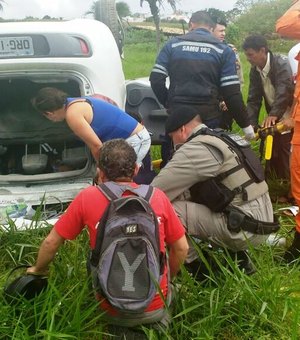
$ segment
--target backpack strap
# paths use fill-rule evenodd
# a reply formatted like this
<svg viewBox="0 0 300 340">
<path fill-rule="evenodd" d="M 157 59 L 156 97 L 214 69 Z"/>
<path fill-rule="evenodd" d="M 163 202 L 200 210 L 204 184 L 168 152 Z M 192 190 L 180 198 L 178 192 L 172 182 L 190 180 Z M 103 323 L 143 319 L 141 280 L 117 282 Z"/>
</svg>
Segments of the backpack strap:
<svg viewBox="0 0 300 340">
<path fill-rule="evenodd" d="M 105 195 L 107 199 L 111 201 L 121 197 L 125 191 L 129 191 L 138 196 L 143 198 L 148 202 L 149 202 L 152 196 L 154 190 L 153 186 L 145 185 L 143 184 L 136 188 L 132 188 L 131 186 L 127 185 L 121 185 L 111 181 L 103 183 L 102 182 L 99 186 L 98 184 L 98 189 Z"/>
<path fill-rule="evenodd" d="M 100 191 L 104 194 L 106 198 L 110 201 L 114 200 L 122 196 L 123 192 L 122 189 L 120 193 L 116 192 L 113 187 L 109 186 L 108 183 L 112 183 L 113 182 L 108 182 L 105 184 L 106 183 L 102 183 L 97 186 Z M 121 186 L 118 187 L 121 189 Z"/>
<path fill-rule="evenodd" d="M 203 127 L 197 131 L 188 138 L 186 142 L 187 142 L 200 135 L 207 135 L 216 137 L 223 141 L 227 146 L 233 150 L 238 157 L 241 163 L 229 170 L 216 176 L 215 179 L 217 182 L 221 182 L 227 177 L 235 172 L 239 171 L 240 169 L 244 168 L 247 173 L 249 177 L 249 180 L 239 186 L 242 188 L 243 196 L 243 200 L 247 200 L 247 193 L 245 190 L 245 188 L 258 180 L 260 182 L 264 180 L 259 178 L 257 172 L 254 171 L 252 166 L 250 165 L 246 154 L 242 150 L 243 146 L 230 137 L 228 133 L 222 129 L 218 128 L 213 130 L 206 127 Z M 237 191 L 241 189 L 236 188 L 231 191 Z M 246 146 L 251 150 L 250 144 Z"/>
</svg>

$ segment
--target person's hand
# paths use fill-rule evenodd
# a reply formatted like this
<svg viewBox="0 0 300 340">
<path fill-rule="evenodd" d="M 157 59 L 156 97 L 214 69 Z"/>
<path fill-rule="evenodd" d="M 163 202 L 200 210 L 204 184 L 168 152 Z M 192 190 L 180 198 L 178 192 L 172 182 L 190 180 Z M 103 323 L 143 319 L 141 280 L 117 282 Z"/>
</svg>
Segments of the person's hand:
<svg viewBox="0 0 300 340">
<path fill-rule="evenodd" d="M 293 129 L 295 124 L 294 120 L 291 117 L 287 118 L 286 118 L 279 122 L 282 124 L 288 129 L 286 130 L 290 129 Z"/>
<path fill-rule="evenodd" d="M 228 111 L 228 109 L 226 105 L 225 101 L 222 101 L 219 103 L 219 107 L 221 111 Z"/>
<path fill-rule="evenodd" d="M 27 274 L 41 276 L 48 276 L 49 274 L 49 270 L 47 269 L 41 270 L 37 270 L 35 266 L 34 266 L 27 268 L 26 273 Z"/>
<path fill-rule="evenodd" d="M 255 133 L 252 125 L 250 125 L 247 127 L 242 129 L 245 135 L 245 139 L 248 140 L 252 140 L 256 139 L 256 135 Z"/>
<path fill-rule="evenodd" d="M 264 128 L 268 128 L 276 124 L 276 122 L 278 119 L 278 117 L 276 116 L 269 116 L 267 117 L 266 117 L 262 124 L 262 125 Z"/>
</svg>

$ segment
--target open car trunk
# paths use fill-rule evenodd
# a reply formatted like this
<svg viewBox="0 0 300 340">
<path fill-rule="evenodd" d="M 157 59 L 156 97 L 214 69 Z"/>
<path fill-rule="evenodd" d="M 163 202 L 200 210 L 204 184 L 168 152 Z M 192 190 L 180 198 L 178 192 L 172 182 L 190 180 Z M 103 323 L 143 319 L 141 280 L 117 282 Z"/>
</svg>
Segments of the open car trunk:
<svg viewBox="0 0 300 340">
<path fill-rule="evenodd" d="M 74 97 L 83 95 L 84 81 L 77 75 L 62 73 L 53 75 L 45 74 L 4 77 L 0 77 L 0 212 L 0 226 L 7 223 L 7 218 L 13 218 L 16 228 L 21 229 L 46 220 L 49 222 L 49 218 L 59 216 L 65 208 L 81 190 L 91 184 L 95 171 L 95 164 L 88 149 L 82 141 L 78 139 L 64 122 L 54 123 L 45 118 L 42 114 L 35 111 L 31 105 L 31 100 L 40 88 L 49 86 L 59 88 L 69 95 Z M 39 212 L 39 222 L 35 222 L 35 212 Z"/>
<path fill-rule="evenodd" d="M 55 82 L 50 80 L 38 78 L 28 77 L 21 78 L 11 77 L 0 80 L 0 182 L 17 182 L 24 181 L 28 182 L 41 181 L 48 181 L 63 175 L 65 177 L 75 176 L 83 172 L 87 167 L 91 157 L 85 145 L 74 135 L 65 122 L 53 123 L 32 108 L 31 104 L 31 100 L 40 88 L 47 86 L 56 87 L 64 91 L 70 96 L 80 96 L 80 83 L 75 79 L 66 80 L 66 78 L 59 79 Z"/>
<path fill-rule="evenodd" d="M 95 174 L 95 164 L 89 150 L 81 140 L 74 135 L 65 122 L 51 122 L 32 108 L 31 101 L 41 87 L 55 87 L 62 90 L 72 97 L 77 97 L 94 93 L 94 84 L 83 74 L 77 71 L 49 70 L 34 70 L 27 72 L 9 73 L 0 72 L 0 227 L 0 231 L 2 225 L 7 223 L 7 217 L 14 219 L 15 226 L 19 229 L 37 224 L 39 227 L 44 220 L 52 224 L 65 208 L 81 190 L 92 184 L 92 180 Z M 152 143 L 159 144 L 164 133 L 164 123 L 167 115 L 158 102 L 148 84 L 142 81 L 132 81 L 127 84 L 127 96 L 126 111 L 140 117 L 152 135 Z M 37 220 L 35 214 L 39 210 L 42 214 Z"/>
</svg>

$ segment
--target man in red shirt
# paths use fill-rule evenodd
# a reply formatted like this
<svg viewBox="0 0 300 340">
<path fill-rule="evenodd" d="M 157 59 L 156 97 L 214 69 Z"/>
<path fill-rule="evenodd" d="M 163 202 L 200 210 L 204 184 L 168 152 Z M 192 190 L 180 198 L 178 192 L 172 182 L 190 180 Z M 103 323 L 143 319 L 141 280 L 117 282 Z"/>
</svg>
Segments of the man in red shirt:
<svg viewBox="0 0 300 340">
<path fill-rule="evenodd" d="M 88 228 L 91 250 L 95 247 L 98 223 L 110 201 L 105 196 L 96 186 L 90 186 L 79 193 L 42 243 L 39 251 L 37 260 L 35 265 L 29 268 L 26 272 L 36 274 L 47 274 L 49 265 L 61 245 L 67 240 L 75 239 L 86 226 Z M 150 204 L 156 215 L 158 220 L 160 236 L 160 247 L 162 252 L 165 253 L 165 243 L 168 247 L 169 259 L 168 257 L 171 278 L 176 275 L 185 259 L 188 250 L 188 246 L 185 234 L 185 230 L 175 212 L 170 202 L 164 193 L 155 187 Z M 112 181 L 122 186 L 129 186 L 134 188 L 139 186 L 131 180 L 137 172 L 139 168 L 136 162 L 136 155 L 133 148 L 123 139 L 115 139 L 104 143 L 102 148 L 99 160 L 98 177 L 98 183 Z M 167 313 L 160 292 L 158 292 L 146 310 L 139 316 L 134 315 L 133 319 L 127 319 L 119 312 L 114 309 L 107 300 L 101 301 L 100 308 L 105 310 L 110 323 L 119 324 L 128 327 L 148 323 L 158 322 L 165 318 Z M 160 286 L 161 291 L 166 299 L 170 288 L 168 285 L 167 272 L 167 265 Z M 125 190 L 124 195 L 130 193 Z M 163 309 L 164 313 L 157 313 Z"/>
</svg>

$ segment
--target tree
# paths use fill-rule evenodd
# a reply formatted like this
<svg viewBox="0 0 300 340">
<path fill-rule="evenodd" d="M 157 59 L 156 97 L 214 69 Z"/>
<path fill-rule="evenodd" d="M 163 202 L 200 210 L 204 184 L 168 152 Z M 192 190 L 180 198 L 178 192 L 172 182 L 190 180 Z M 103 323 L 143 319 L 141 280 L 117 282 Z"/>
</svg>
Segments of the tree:
<svg viewBox="0 0 300 340">
<path fill-rule="evenodd" d="M 237 18 L 241 15 L 242 11 L 236 7 L 234 8 L 233 9 L 226 12 L 226 18 L 229 23 L 232 22 L 236 21 Z"/>
<path fill-rule="evenodd" d="M 207 9 L 206 10 L 206 11 L 210 16 L 213 20 L 215 22 L 218 20 L 216 19 L 221 19 L 225 21 L 227 20 L 226 16 L 226 12 L 223 11 L 215 8 L 209 8 Z"/>
<path fill-rule="evenodd" d="M 226 42 L 230 43 L 236 46 L 240 45 L 240 40 L 241 34 L 238 26 L 233 23 L 231 23 L 227 26 L 226 31 Z"/>
<path fill-rule="evenodd" d="M 255 2 L 248 10 L 240 15 L 235 22 L 238 27 L 242 35 L 254 34 L 271 35 L 274 33 L 276 20 L 289 8 L 291 4 L 291 0 L 260 0 L 259 2 Z"/>
<path fill-rule="evenodd" d="M 159 7 L 163 6 L 163 0 L 140 0 L 140 4 L 141 8 L 144 2 L 148 2 L 155 26 L 156 30 L 156 36 L 157 50 L 159 50 L 160 46 L 160 28 L 159 26 L 160 24 Z M 167 2 L 175 12 L 176 9 L 176 4 L 177 0 L 167 0 Z"/>
<path fill-rule="evenodd" d="M 238 9 L 241 13 L 248 11 L 249 9 L 253 7 L 254 4 L 259 2 L 261 0 L 237 0 L 234 7 Z"/>
<path fill-rule="evenodd" d="M 121 18 L 128 16 L 132 15 L 131 14 L 130 9 L 127 3 L 125 2 L 117 2 L 116 5 L 116 9 L 119 16 Z"/>
</svg>

